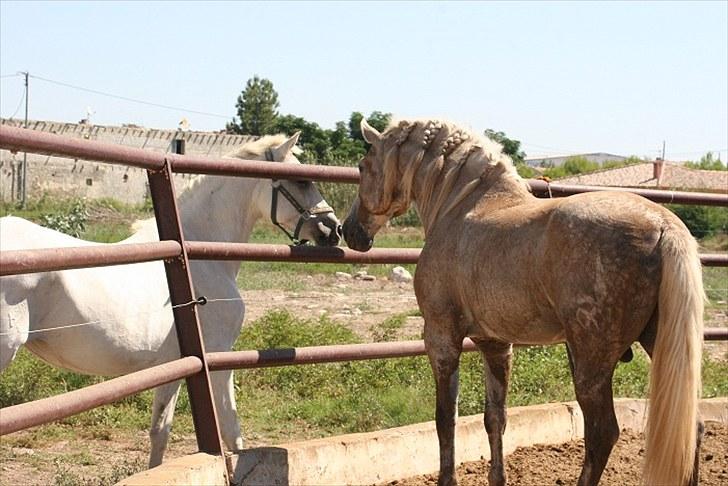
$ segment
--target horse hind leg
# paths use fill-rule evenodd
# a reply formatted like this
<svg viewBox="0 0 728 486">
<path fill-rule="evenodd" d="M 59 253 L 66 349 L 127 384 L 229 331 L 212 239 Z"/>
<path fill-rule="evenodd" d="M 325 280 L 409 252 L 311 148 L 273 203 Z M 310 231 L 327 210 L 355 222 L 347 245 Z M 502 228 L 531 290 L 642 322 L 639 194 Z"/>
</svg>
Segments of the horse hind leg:
<svg viewBox="0 0 728 486">
<path fill-rule="evenodd" d="M 155 388 L 152 412 L 152 422 L 150 430 L 151 451 L 150 452 L 149 467 L 152 468 L 161 464 L 163 459 L 171 429 L 176 404 L 181 384 L 181 381 L 177 381 Z"/>
<path fill-rule="evenodd" d="M 486 385 L 486 391 L 484 423 L 488 437 L 491 455 L 490 467 L 488 476 L 489 486 L 505 486 L 507 481 L 503 456 L 503 435 L 505 431 L 507 420 L 505 404 L 512 363 L 512 345 L 494 341 L 482 342 L 475 341 L 484 357 L 484 369 Z"/>
</svg>

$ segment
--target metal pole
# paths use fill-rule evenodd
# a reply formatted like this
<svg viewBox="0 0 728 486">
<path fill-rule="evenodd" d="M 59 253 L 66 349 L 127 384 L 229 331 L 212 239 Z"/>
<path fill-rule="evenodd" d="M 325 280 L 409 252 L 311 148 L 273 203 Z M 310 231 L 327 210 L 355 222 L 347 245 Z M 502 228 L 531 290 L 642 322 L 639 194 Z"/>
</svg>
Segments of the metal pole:
<svg viewBox="0 0 728 486">
<path fill-rule="evenodd" d="M 175 240 L 181 248 L 181 254 L 176 258 L 165 260 L 164 264 L 174 317 L 181 356 L 195 356 L 202 361 L 202 370 L 186 379 L 198 447 L 201 452 L 216 455 L 222 455 L 224 451 L 205 354 L 205 349 L 195 301 L 188 257 L 184 244 L 184 236 L 177 204 L 172 170 L 166 159 L 161 170 L 148 170 L 147 173 L 160 240 Z"/>
<path fill-rule="evenodd" d="M 24 210 L 26 208 L 27 196 L 27 152 L 24 152 L 23 160 L 22 175 L 22 184 L 20 189 L 21 193 L 21 206 Z M 28 128 L 29 83 L 29 72 L 23 72 L 25 79 L 25 115 L 24 128 Z"/>
</svg>

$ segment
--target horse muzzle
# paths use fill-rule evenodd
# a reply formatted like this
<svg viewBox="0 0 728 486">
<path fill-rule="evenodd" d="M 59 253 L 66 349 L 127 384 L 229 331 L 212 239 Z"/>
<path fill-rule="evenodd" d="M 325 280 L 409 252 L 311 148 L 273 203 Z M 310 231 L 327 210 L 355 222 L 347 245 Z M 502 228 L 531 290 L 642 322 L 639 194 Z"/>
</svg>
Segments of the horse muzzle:
<svg viewBox="0 0 728 486">
<path fill-rule="evenodd" d="M 327 213 L 319 216 L 313 222 L 315 226 L 314 235 L 314 240 L 317 246 L 338 246 L 341 240 L 342 234 L 341 225 L 339 221 L 333 213 Z"/>
<path fill-rule="evenodd" d="M 348 247 L 355 250 L 365 252 L 372 248 L 374 240 L 366 231 L 358 221 L 352 221 L 351 218 L 347 218 L 344 222 L 343 227 L 343 235 Z"/>
</svg>

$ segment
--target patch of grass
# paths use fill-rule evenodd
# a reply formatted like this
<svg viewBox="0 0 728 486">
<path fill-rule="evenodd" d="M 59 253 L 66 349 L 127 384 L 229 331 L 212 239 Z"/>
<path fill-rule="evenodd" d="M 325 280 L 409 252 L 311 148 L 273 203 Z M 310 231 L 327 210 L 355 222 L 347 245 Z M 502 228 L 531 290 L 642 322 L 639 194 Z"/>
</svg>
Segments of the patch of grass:
<svg viewBox="0 0 728 486">
<path fill-rule="evenodd" d="M 269 440 L 283 441 L 373 430 L 432 420 L 434 416 L 434 382 L 427 357 L 420 357 L 244 370 L 235 373 L 235 388 L 245 436 L 264 436 Z M 151 392 L 144 392 L 115 404 L 98 409 L 3 440 L 5 446 L 31 447 L 54 442 L 63 437 L 111 437 L 111 430 L 122 429 L 147 430 L 150 421 Z M 564 345 L 542 347 L 516 348 L 507 405 L 514 406 L 575 399 Z M 287 312 L 273 311 L 245 327 L 235 345 L 235 350 L 284 348 L 361 342 L 357 335 L 342 324 L 324 317 L 314 320 L 299 319 Z M 16 362 L 0 376 L 0 405 L 4 406 L 72 389 L 101 380 L 58 370 L 42 363 L 27 353 L 21 353 Z M 461 415 L 482 413 L 484 399 L 483 364 L 479 353 L 464 353 L 461 359 L 459 411 Z M 614 396 L 644 397 L 647 392 L 649 365 L 644 352 L 636 352 L 632 363 L 618 365 L 614 380 Z M 703 366 L 703 397 L 728 396 L 728 363 L 705 358 Z M 174 427 L 175 433 L 191 433 L 193 429 L 187 391 L 182 387 Z M 387 319 L 377 327 L 383 341 L 402 324 L 409 312 Z M 61 473 L 58 481 L 70 478 L 69 472 Z"/>
<path fill-rule="evenodd" d="M 127 460 L 117 464 L 112 465 L 110 470 L 93 477 L 87 477 L 77 472 L 75 466 L 79 464 L 84 465 L 91 465 L 80 463 L 72 457 L 61 460 L 57 459 L 55 462 L 55 469 L 54 486 L 104 486 L 114 484 L 136 473 L 146 469 L 146 465 L 141 460 Z"/>
<path fill-rule="evenodd" d="M 397 314 L 389 317 L 380 323 L 371 327 L 370 331 L 375 342 L 394 341 L 397 335 L 397 331 L 403 327 L 409 314 L 407 313 L 403 313 L 401 314 Z"/>
<path fill-rule="evenodd" d="M 296 426 L 314 436 L 371 430 L 408 424 L 432 419 L 434 412 L 434 384 L 427 357 L 410 358 L 239 371 L 236 380 L 240 408 L 245 414 L 244 422 L 253 430 L 270 430 L 276 422 L 284 429 L 287 423 L 306 424 Z M 508 406 L 516 406 L 575 399 L 565 346 L 557 346 L 517 348 L 514 353 L 513 369 L 508 397 Z M 261 349 L 269 345 L 288 347 L 356 342 L 356 337 L 343 327 L 326 319 L 318 321 L 302 321 L 284 312 L 272 312 L 247 327 L 237 344 L 238 348 Z M 479 353 L 464 353 L 461 359 L 459 412 L 463 415 L 481 413 L 484 399 L 483 364 Z M 629 364 L 620 363 L 615 373 L 613 389 L 615 397 L 646 397 L 650 365 L 646 356 L 641 350 Z M 704 396 L 725 396 L 728 392 L 728 364 L 706 360 L 704 366 Z M 396 328 L 401 316 L 394 316 L 378 326 L 384 331 Z"/>
<path fill-rule="evenodd" d="M 131 224 L 134 220 L 143 219 L 153 216 L 151 208 L 146 205 L 129 205 L 109 198 L 94 200 L 69 197 L 53 197 L 45 193 L 39 198 L 28 201 L 25 209 L 14 203 L 0 203 L 0 216 L 12 215 L 24 218 L 39 224 L 59 230 L 86 240 L 104 243 L 111 243 L 120 241 L 132 235 Z"/>
</svg>

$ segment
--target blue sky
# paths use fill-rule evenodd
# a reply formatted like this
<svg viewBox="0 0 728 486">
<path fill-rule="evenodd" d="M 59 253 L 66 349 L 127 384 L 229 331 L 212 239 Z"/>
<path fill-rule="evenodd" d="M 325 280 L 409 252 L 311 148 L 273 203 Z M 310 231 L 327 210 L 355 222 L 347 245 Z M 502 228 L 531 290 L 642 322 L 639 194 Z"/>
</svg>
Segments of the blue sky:
<svg viewBox="0 0 728 486">
<path fill-rule="evenodd" d="M 172 128 L 185 116 L 196 130 L 218 130 L 235 112 L 234 104 L 247 79 L 256 74 L 271 80 L 279 94 L 280 112 L 298 115 L 329 128 L 355 111 L 386 111 L 401 117 L 443 117 L 479 131 L 490 127 L 520 140 L 529 155 L 599 151 L 655 157 L 666 140 L 666 157 L 671 160 L 697 159 L 708 150 L 719 151 L 724 162 L 728 155 L 728 2 L 363 2 L 21 2 L 1 0 L 0 11 L 0 115 L 22 117 L 23 82 L 17 71 L 30 71 L 30 118 L 77 122 L 92 108 L 94 124 L 135 123 L 149 127 Z M 219 115 L 213 116 L 182 112 L 120 100 L 52 83 L 46 79 L 129 98 Z"/>
</svg>

